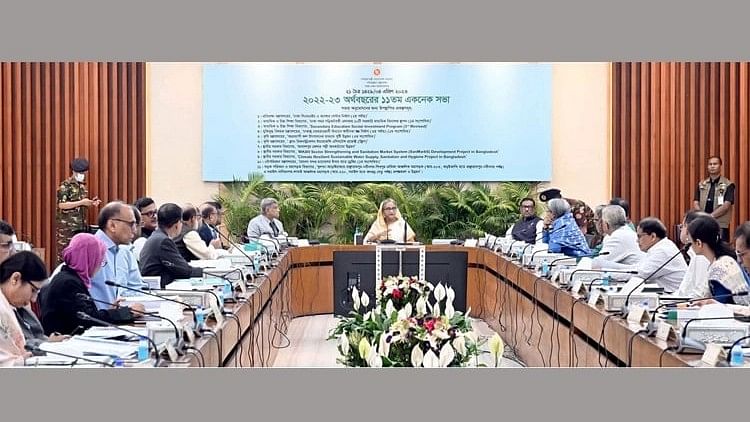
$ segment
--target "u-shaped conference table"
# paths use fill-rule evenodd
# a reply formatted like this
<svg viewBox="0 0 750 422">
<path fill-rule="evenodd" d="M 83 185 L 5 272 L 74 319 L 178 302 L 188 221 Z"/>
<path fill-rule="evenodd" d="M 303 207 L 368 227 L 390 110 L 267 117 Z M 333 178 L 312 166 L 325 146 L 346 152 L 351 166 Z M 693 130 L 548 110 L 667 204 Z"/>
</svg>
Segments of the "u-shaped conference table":
<svg viewBox="0 0 750 422">
<path fill-rule="evenodd" d="M 427 245 L 427 251 L 464 251 L 468 253 L 466 299 L 472 316 L 483 320 L 503 337 L 506 343 L 527 366 L 541 367 L 658 366 L 689 366 L 695 355 L 678 355 L 671 351 L 667 342 L 637 333 L 640 327 L 588 304 L 583 298 L 574 295 L 502 255 L 487 249 L 448 245 Z M 204 335 L 195 342 L 195 348 L 172 365 L 247 367 L 264 367 L 271 366 L 278 350 L 290 344 L 285 332 L 293 318 L 310 315 L 332 314 L 334 310 L 333 259 L 335 251 L 375 251 L 375 246 L 335 245 L 318 245 L 288 249 L 278 260 L 277 265 L 256 281 L 258 288 L 239 295 L 238 302 L 226 308 L 235 314 L 225 319 L 222 324 L 212 326 L 213 334 Z"/>
</svg>

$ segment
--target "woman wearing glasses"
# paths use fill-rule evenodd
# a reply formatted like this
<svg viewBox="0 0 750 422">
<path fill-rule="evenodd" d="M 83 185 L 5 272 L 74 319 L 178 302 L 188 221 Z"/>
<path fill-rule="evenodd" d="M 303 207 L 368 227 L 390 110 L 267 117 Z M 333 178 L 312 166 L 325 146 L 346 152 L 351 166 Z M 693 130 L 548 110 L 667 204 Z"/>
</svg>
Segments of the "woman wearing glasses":
<svg viewBox="0 0 750 422">
<path fill-rule="evenodd" d="M 91 316 L 111 323 L 120 324 L 128 323 L 134 321 L 134 316 L 129 307 L 121 307 L 99 310 L 91 299 L 89 291 L 91 284 L 91 278 L 100 271 L 105 261 L 106 246 L 93 235 L 86 233 L 79 233 L 72 238 L 70 244 L 63 252 L 64 265 L 60 271 L 44 289 L 41 294 L 40 301 L 42 312 L 42 323 L 46 333 L 58 332 L 64 334 L 71 334 L 80 327 L 87 328 L 96 324 L 91 321 L 78 318 L 77 312 L 83 312 Z"/>
<path fill-rule="evenodd" d="M 717 220 L 710 216 L 699 216 L 688 225 L 688 231 L 693 250 L 696 254 L 704 256 L 709 262 L 708 275 L 708 283 L 712 296 L 722 296 L 718 301 L 723 303 L 749 305 L 750 301 L 750 296 L 726 296 L 729 295 L 748 291 L 748 284 L 741 268 L 737 261 L 735 251 L 727 244 L 721 240 L 721 229 Z"/>
<path fill-rule="evenodd" d="M 414 242 L 416 237 L 414 232 L 405 220 L 403 219 L 396 203 L 393 199 L 388 198 L 381 202 L 376 219 L 363 241 L 372 243 L 381 241 L 402 242 Z"/>
<path fill-rule="evenodd" d="M 42 284 L 47 278 L 47 271 L 42 261 L 32 252 L 24 251 L 11 256 L 0 264 L 0 366 L 23 365 L 24 359 L 31 354 L 25 350 L 26 342 L 22 328 L 14 312 L 18 308 L 22 308 L 29 305 L 36 296 Z"/>
</svg>

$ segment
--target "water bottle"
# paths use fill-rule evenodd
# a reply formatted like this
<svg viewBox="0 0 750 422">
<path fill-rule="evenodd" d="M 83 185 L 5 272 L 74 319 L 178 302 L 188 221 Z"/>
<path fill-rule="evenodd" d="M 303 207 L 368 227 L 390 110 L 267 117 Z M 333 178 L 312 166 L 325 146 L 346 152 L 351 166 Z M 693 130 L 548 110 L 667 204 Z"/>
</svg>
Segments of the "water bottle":
<svg viewBox="0 0 750 422">
<path fill-rule="evenodd" d="M 204 312 L 202 306 L 198 306 L 195 312 L 196 320 L 196 329 L 198 330 L 202 329 L 205 321 L 205 317 Z"/>
<path fill-rule="evenodd" d="M 358 227 L 355 227 L 354 238 L 353 240 L 354 244 L 355 245 L 359 245 L 363 243 L 362 240 L 362 233 L 360 232 Z"/>
<path fill-rule="evenodd" d="M 740 342 L 732 347 L 730 354 L 730 366 L 744 366 L 744 356 L 743 349 Z"/>
<path fill-rule="evenodd" d="M 143 361 L 148 359 L 149 357 L 149 342 L 147 338 L 147 337 L 140 336 L 137 354 L 137 356 L 139 361 Z"/>
<path fill-rule="evenodd" d="M 549 266 L 547 259 L 543 259 L 542 263 L 541 264 L 541 274 L 543 277 L 547 277 L 549 274 L 550 269 Z"/>
<path fill-rule="evenodd" d="M 225 280 L 224 283 L 223 288 L 224 298 L 233 298 L 233 287 L 232 283 L 228 280 Z"/>
<path fill-rule="evenodd" d="M 609 272 L 605 272 L 602 278 L 602 286 L 609 286 L 611 281 L 611 276 Z"/>
</svg>

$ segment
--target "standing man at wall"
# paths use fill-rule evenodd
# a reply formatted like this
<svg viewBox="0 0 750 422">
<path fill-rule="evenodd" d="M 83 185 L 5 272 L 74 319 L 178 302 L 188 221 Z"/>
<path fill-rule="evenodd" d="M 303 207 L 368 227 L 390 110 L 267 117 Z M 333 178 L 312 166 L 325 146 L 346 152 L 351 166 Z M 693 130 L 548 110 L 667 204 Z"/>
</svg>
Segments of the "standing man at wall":
<svg viewBox="0 0 750 422">
<path fill-rule="evenodd" d="M 58 263 L 62 261 L 62 252 L 76 233 L 89 230 L 87 219 L 87 208 L 91 206 L 98 206 L 101 201 L 96 197 L 89 199 L 87 190 L 84 184 L 86 173 L 89 169 L 89 162 L 83 158 L 75 158 L 71 163 L 72 175 L 61 183 L 57 191 L 56 233 Z"/>
<path fill-rule="evenodd" d="M 719 222 L 721 229 L 721 238 L 727 243 L 729 239 L 729 224 L 731 220 L 733 212 L 733 206 L 735 202 L 735 187 L 734 183 L 722 175 L 722 167 L 723 163 L 721 158 L 717 156 L 711 156 L 708 160 L 708 173 L 709 177 L 699 183 L 696 189 L 694 199 L 694 209 L 708 213 Z"/>
</svg>

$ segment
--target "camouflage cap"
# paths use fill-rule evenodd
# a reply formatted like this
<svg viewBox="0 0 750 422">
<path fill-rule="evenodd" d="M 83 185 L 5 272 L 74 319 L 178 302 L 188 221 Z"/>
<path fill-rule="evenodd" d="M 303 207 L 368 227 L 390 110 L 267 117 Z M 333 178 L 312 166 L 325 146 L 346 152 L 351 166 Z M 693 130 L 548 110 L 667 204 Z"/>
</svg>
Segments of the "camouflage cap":
<svg viewBox="0 0 750 422">
<path fill-rule="evenodd" d="M 82 158 L 78 157 L 80 158 L 76 158 L 71 162 L 71 166 L 70 166 L 72 171 L 80 173 L 85 172 L 89 170 L 89 161 L 84 158 Z"/>
</svg>

